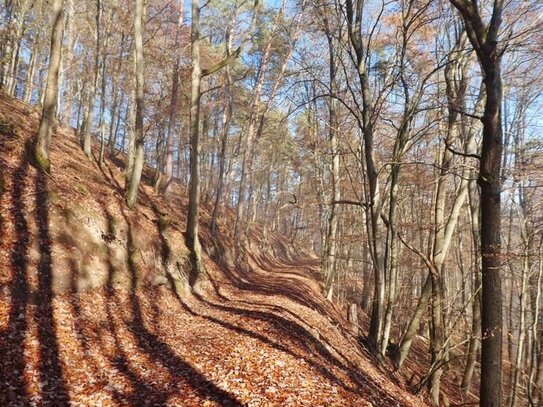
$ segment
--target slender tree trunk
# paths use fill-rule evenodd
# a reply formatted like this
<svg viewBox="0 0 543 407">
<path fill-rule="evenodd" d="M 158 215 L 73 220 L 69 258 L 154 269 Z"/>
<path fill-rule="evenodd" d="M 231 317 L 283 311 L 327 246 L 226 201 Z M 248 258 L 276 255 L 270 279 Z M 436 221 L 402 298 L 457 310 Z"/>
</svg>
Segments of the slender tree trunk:
<svg viewBox="0 0 543 407">
<path fill-rule="evenodd" d="M 144 137 L 143 130 L 144 108 L 144 65 L 143 42 L 144 4 L 144 0 L 136 0 L 136 9 L 134 23 L 135 64 L 135 105 L 134 158 L 134 163 L 126 194 L 126 200 L 129 208 L 133 208 L 136 204 L 143 165 L 144 157 Z"/>
<path fill-rule="evenodd" d="M 384 357 L 388 345 L 392 323 L 393 311 L 395 306 L 396 298 L 397 263 L 396 232 L 395 228 L 398 200 L 398 194 L 400 175 L 400 164 L 401 158 L 405 144 L 407 133 L 400 129 L 395 143 L 393 155 L 393 162 L 391 170 L 389 198 L 389 208 L 387 232 L 387 237 L 384 256 L 388 280 L 388 288 L 384 318 L 383 323 L 383 331 L 380 346 L 380 352 Z"/>
<path fill-rule="evenodd" d="M 51 165 L 49 151 L 52 130 L 56 111 L 58 76 L 59 72 L 63 31 L 63 0 L 55 0 L 53 4 L 53 26 L 51 36 L 50 59 L 45 96 L 40 123 L 35 143 L 34 155 L 37 165 L 43 170 L 49 173 Z"/>
<path fill-rule="evenodd" d="M 190 135 L 191 135 L 190 168 L 189 205 L 186 231 L 192 258 L 193 265 L 189 280 L 190 285 L 196 289 L 203 279 L 205 271 L 202 258 L 201 247 L 199 240 L 199 220 L 200 198 L 200 151 L 201 147 L 199 137 L 200 107 L 201 89 L 200 46 L 199 17 L 200 15 L 199 0 L 192 0 L 191 44 L 192 67 L 191 84 Z"/>
<path fill-rule="evenodd" d="M 445 343 L 445 326 L 443 318 L 443 294 L 441 277 L 439 273 L 435 271 L 430 274 L 432 281 L 431 310 L 431 363 L 434 367 L 430 374 L 429 383 L 430 396 L 433 403 L 436 407 L 440 405 L 440 389 L 441 377 L 443 373 L 443 369 L 441 366 L 445 353 L 443 347 Z"/>
<path fill-rule="evenodd" d="M 518 337 L 515 361 L 512 365 L 513 371 L 513 378 L 510 387 L 511 391 L 510 396 L 510 406 L 515 407 L 517 403 L 518 392 L 520 383 L 519 382 L 523 364 L 525 344 L 526 340 L 526 328 L 527 288 L 529 267 L 528 256 L 528 248 L 526 246 L 525 251 L 522 261 L 521 272 L 521 278 L 519 298 L 519 335 Z"/>
<path fill-rule="evenodd" d="M 101 80 L 100 108 L 99 115 L 99 125 L 98 125 L 100 136 L 100 148 L 98 162 L 99 165 L 102 165 L 104 157 L 105 141 L 105 119 L 104 114 L 105 110 L 105 106 L 107 79 L 106 75 L 107 71 L 106 69 L 107 65 L 107 50 L 108 48 L 110 35 L 108 34 L 105 41 L 104 46 L 104 53 L 102 61 Z"/>
<path fill-rule="evenodd" d="M 225 83 L 224 94 L 225 104 L 222 117 L 222 123 L 221 146 L 219 157 L 219 170 L 217 187 L 211 222 L 211 232 L 215 237 L 217 234 L 217 222 L 224 186 L 224 180 L 227 146 L 228 136 L 232 114 L 232 108 L 233 98 L 231 92 L 231 82 L 230 67 L 227 65 L 225 69 Z M 228 57 L 231 51 L 231 31 L 233 26 L 232 22 L 228 27 L 226 37 L 226 57 Z"/>
<path fill-rule="evenodd" d="M 472 379 L 480 347 L 481 333 L 481 288 L 480 257 L 480 240 L 479 236 L 480 224 L 479 220 L 480 214 L 478 209 L 477 188 L 474 180 L 475 172 L 471 170 L 472 176 L 469 185 L 469 198 L 471 221 L 471 232 L 472 236 L 475 267 L 473 282 L 472 323 L 470 340 L 468 346 L 468 353 L 461 386 L 462 392 L 466 397 L 469 393 Z"/>
<path fill-rule="evenodd" d="M 67 72 L 72 69 L 73 57 L 73 31 L 74 9 L 73 0 L 68 0 L 68 6 L 66 26 L 67 36 L 67 43 L 65 48 L 66 56 L 64 59 L 64 76 L 67 76 Z M 63 108 L 60 114 L 62 121 L 69 124 L 72 116 L 73 92 L 73 86 L 68 82 L 65 87 Z"/>
<path fill-rule="evenodd" d="M 502 97 L 502 86 L 501 77 L 499 65 L 485 70 L 485 82 L 487 98 L 483 121 L 483 138 L 479 179 L 478 181 L 481 189 L 481 244 L 482 266 L 482 334 L 481 405 L 494 406 L 501 406 L 502 372 L 502 299 L 500 270 L 501 268 L 501 240 L 500 236 L 501 222 L 501 184 L 500 175 L 502 151 L 501 107 Z"/>
<path fill-rule="evenodd" d="M 115 86 L 113 86 L 113 102 L 110 108 L 110 116 L 109 131 L 107 145 L 108 153 L 110 156 L 113 154 L 113 150 L 115 146 L 116 140 L 116 131 L 119 120 L 120 115 L 120 110 L 119 106 L 122 105 L 122 100 L 119 104 L 119 93 Z"/>
<path fill-rule="evenodd" d="M 101 32 L 101 18 L 102 14 L 101 5 L 101 0 L 96 0 L 96 43 L 94 59 L 94 74 L 93 79 L 89 82 L 91 83 L 88 95 L 87 104 L 82 127 L 81 136 L 83 140 L 83 149 L 86 156 L 90 159 L 92 158 L 91 141 L 91 136 L 94 117 L 94 106 L 96 91 L 99 75 L 99 67 Z"/>
<path fill-rule="evenodd" d="M 328 221 L 328 229 L 327 233 L 324 265 L 325 289 L 328 300 L 332 300 L 333 294 L 333 283 L 336 272 L 338 243 L 338 233 L 339 219 L 338 212 L 339 206 L 335 203 L 341 199 L 340 180 L 340 160 L 338 142 L 337 102 L 333 96 L 328 100 L 329 106 L 329 137 L 331 156 L 331 170 L 332 192 L 333 201 L 330 207 L 330 215 Z M 330 93 L 335 95 L 336 89 L 336 70 L 335 51 L 331 32 L 327 26 L 326 33 L 328 42 L 329 56 L 329 69 Z"/>
<path fill-rule="evenodd" d="M 179 6 L 179 13 L 175 41 L 175 60 L 172 75 L 172 93 L 171 95 L 166 142 L 165 179 L 161 188 L 161 192 L 165 195 L 168 193 L 173 177 L 173 165 L 174 143 L 174 133 L 176 126 L 176 119 L 178 104 L 179 82 L 179 78 L 180 58 L 179 53 L 181 44 L 180 39 L 180 34 L 183 23 L 183 1 L 180 1 Z"/>
<path fill-rule="evenodd" d="M 371 304 L 371 295 L 372 290 L 371 283 L 371 268 L 369 263 L 371 259 L 368 259 L 368 244 L 364 244 L 362 248 L 362 260 L 363 262 L 362 267 L 363 283 L 364 283 L 362 295 L 362 308 L 365 313 L 369 314 L 371 310 L 370 306 Z"/>
<path fill-rule="evenodd" d="M 131 92 L 132 94 L 131 101 L 127 113 L 128 118 L 127 123 L 127 131 L 129 139 L 128 140 L 127 153 L 125 173 L 125 189 L 128 190 L 130 182 L 131 182 L 132 176 L 134 170 L 136 137 L 135 125 L 136 115 L 136 98 L 135 85 Z M 124 139 L 123 141 L 123 148 L 124 146 Z"/>
<path fill-rule="evenodd" d="M 380 216 L 381 204 L 379 181 L 374 150 L 374 118 L 372 117 L 374 109 L 369 76 L 366 64 L 366 50 L 362 37 L 362 16 L 363 2 L 359 0 L 355 1 L 347 0 L 346 5 L 349 39 L 356 57 L 356 67 L 361 87 L 362 101 L 362 128 L 364 148 L 364 157 L 363 161 L 365 165 L 368 188 L 366 192 L 366 199 L 368 211 L 366 222 L 374 275 L 374 290 L 368 338 L 372 347 L 379 353 L 383 332 L 385 292 L 385 266 L 383 248 L 383 224 Z"/>
<path fill-rule="evenodd" d="M 539 264 L 536 280 L 534 287 L 533 309 L 532 334 L 532 361 L 529 374 L 528 398 L 531 407 L 541 404 L 543 387 L 543 360 L 541 326 L 541 313 L 540 309 L 543 268 L 543 240 L 541 237 L 538 250 Z"/>
<path fill-rule="evenodd" d="M 27 74 L 24 99 L 25 103 L 30 103 L 32 98 L 33 89 L 35 72 L 36 66 L 36 61 L 39 56 L 38 53 L 39 51 L 40 37 L 39 35 L 34 39 L 31 53 L 30 66 Z"/>
</svg>

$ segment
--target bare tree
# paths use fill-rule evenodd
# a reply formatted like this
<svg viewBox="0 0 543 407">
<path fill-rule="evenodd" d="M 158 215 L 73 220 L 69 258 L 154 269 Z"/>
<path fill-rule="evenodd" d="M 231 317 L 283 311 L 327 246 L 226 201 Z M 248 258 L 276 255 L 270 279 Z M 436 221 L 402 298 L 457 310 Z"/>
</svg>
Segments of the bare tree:
<svg viewBox="0 0 543 407">
<path fill-rule="evenodd" d="M 51 36 L 51 42 L 48 74 L 44 101 L 40 123 L 35 142 L 34 155 L 38 166 L 46 172 L 50 172 L 50 161 L 49 148 L 51 139 L 51 135 L 57 107 L 57 97 L 58 79 L 60 63 L 64 21 L 63 0 L 55 0 L 53 4 L 53 24 Z"/>
<path fill-rule="evenodd" d="M 189 199 L 189 205 L 186 231 L 192 258 L 192 272 L 190 276 L 189 283 L 196 288 L 204 276 L 204 269 L 199 238 L 200 180 L 200 154 L 201 146 L 199 137 L 200 125 L 201 76 L 200 57 L 200 26 L 199 24 L 200 12 L 199 0 L 192 0 L 191 41 L 191 88 L 190 111 L 190 126 L 191 148 Z"/>
<path fill-rule="evenodd" d="M 90 85 L 87 96 L 86 107 L 80 135 L 82 141 L 85 154 L 89 159 L 92 158 L 91 141 L 91 134 L 94 116 L 94 105 L 99 75 L 99 67 L 101 43 L 102 5 L 101 0 L 96 0 L 96 11 L 95 16 L 96 26 L 94 58 L 93 73 L 93 77 L 90 82 Z"/>
<path fill-rule="evenodd" d="M 181 41 L 181 29 L 183 25 L 183 4 L 180 0 L 178 12 L 178 20 L 175 37 L 175 45 L 174 45 L 176 52 L 174 59 L 174 65 L 172 73 L 172 86 L 168 120 L 168 124 L 166 138 L 166 150 L 165 173 L 165 178 L 160 187 L 161 192 L 166 195 L 170 187 L 173 177 L 174 134 L 174 131 L 176 127 L 176 123 L 178 104 L 179 83 L 180 55 L 179 56 Z"/>
<path fill-rule="evenodd" d="M 501 266 L 501 169 L 503 143 L 501 114 L 502 94 L 501 61 L 504 50 L 504 43 L 499 41 L 504 1 L 500 0 L 494 2 L 490 20 L 487 24 L 483 19 L 482 7 L 476 1 L 470 2 L 466 0 L 451 0 L 452 4 L 458 9 L 463 19 L 468 37 L 477 55 L 484 79 L 486 99 L 483 116 L 483 137 L 478 181 L 481 191 L 481 231 L 482 281 L 482 344 L 480 401 L 483 406 L 500 406 L 502 402 L 502 299 L 500 270 Z"/>
<path fill-rule="evenodd" d="M 133 169 L 126 190 L 126 199 L 129 207 L 133 208 L 136 204 L 143 165 L 144 155 L 144 136 L 143 131 L 144 109 L 144 70 L 143 37 L 144 5 L 144 0 L 136 0 L 136 9 L 134 21 L 135 64 L 135 130 L 132 134 L 134 139 L 133 143 L 135 151 Z"/>
</svg>

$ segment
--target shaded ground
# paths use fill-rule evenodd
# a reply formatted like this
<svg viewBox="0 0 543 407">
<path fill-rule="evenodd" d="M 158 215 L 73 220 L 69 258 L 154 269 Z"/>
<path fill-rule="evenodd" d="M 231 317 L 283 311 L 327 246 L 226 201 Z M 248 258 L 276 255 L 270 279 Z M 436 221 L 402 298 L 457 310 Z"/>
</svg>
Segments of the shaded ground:
<svg viewBox="0 0 543 407">
<path fill-rule="evenodd" d="M 52 301 L 53 326 L 49 326 L 49 317 L 40 315 L 36 306 L 27 306 L 24 320 L 28 322 L 20 348 L 3 336 L 3 357 L 1 364 L 2 372 L 12 372 L 1 378 L 12 389 L 11 393 L 2 392 L 1 405 L 9 405 L 17 400 L 60 405 L 65 400 L 84 405 L 247 405 L 255 406 L 266 405 L 414 405 L 403 392 L 392 384 L 361 355 L 357 355 L 353 342 L 341 334 L 341 329 L 313 310 L 295 303 L 279 294 L 269 296 L 242 292 L 221 282 L 221 297 L 178 299 L 171 290 L 163 288 L 145 289 L 135 293 L 104 288 L 90 292 L 62 295 Z M 58 345 L 54 348 L 40 336 L 39 327 L 50 329 L 49 336 Z M 48 349 L 49 354 L 43 362 L 42 349 Z M 2 333 L 10 332 L 9 326 L 2 326 Z M 21 370 L 15 375 L 15 365 Z"/>
<path fill-rule="evenodd" d="M 31 405 L 136 406 L 149 405 L 350 406 L 383 406 L 424 405 L 391 379 L 391 375 L 376 368 L 368 354 L 351 335 L 343 314 L 321 296 L 321 286 L 314 277 L 320 272 L 314 258 L 295 258 L 280 236 L 271 234 L 268 251 L 250 249 L 245 268 L 227 268 L 205 258 L 210 278 L 204 295 L 177 296 L 169 284 L 155 285 L 156 276 L 182 278 L 184 267 L 183 213 L 186 203 L 179 185 L 168 202 L 154 195 L 149 185 L 142 186 L 140 204 L 136 211 L 127 211 L 122 198 L 122 160 L 109 160 L 101 167 L 85 159 L 72 132 L 64 129 L 53 138 L 53 178 L 42 175 L 28 163 L 23 146 L 36 129 L 38 116 L 27 105 L 0 97 L 0 121 L 9 119 L 18 132 L 10 137 L 3 127 L 0 144 L 0 406 Z M 205 226 L 201 234 L 208 251 L 213 245 Z M 222 245 L 230 245 L 228 229 L 222 224 Z M 203 223 L 209 222 L 209 211 L 203 210 Z M 160 225 L 167 218 L 166 230 Z"/>
</svg>

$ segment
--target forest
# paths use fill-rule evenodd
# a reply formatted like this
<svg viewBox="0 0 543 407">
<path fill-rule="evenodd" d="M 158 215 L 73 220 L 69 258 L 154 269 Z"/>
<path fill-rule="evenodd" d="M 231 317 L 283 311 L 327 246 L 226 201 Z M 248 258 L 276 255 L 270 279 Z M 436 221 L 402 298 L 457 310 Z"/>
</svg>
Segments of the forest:
<svg viewBox="0 0 543 407">
<path fill-rule="evenodd" d="M 0 0 L 0 359 L 0 405 L 18 405 L 324 405 L 543 406 L 543 0 Z M 267 388 L 256 384 L 259 369 L 284 357 L 285 372 L 314 378 L 311 386 L 274 378 Z M 275 352 L 252 366 L 231 358 L 245 346 L 248 360 L 264 349 Z M 80 390 L 73 364 L 92 372 L 91 384 Z M 229 373 L 192 360 L 193 356 L 235 365 Z M 126 334 L 145 362 L 135 362 L 123 342 Z M 117 383 L 99 375 L 101 365 L 124 378 Z M 104 346 L 102 356 L 88 356 Z M 115 346 L 99 340 L 105 334 Z M 157 383 L 148 380 L 156 368 Z"/>
</svg>

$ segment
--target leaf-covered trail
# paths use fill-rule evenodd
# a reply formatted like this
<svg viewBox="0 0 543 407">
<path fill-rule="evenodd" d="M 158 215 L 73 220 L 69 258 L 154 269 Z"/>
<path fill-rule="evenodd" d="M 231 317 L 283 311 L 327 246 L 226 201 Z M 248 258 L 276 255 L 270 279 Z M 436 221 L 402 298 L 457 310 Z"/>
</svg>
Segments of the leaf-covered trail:
<svg viewBox="0 0 543 407">
<path fill-rule="evenodd" d="M 256 259 L 252 259 L 250 272 L 225 274 L 212 264 L 208 265 L 212 290 L 204 295 L 181 299 L 165 287 L 138 291 L 103 289 L 77 294 L 64 294 L 52 300 L 53 327 L 43 317 L 40 306 L 28 305 L 19 319 L 26 321 L 26 331 L 18 347 L 6 333 L 15 331 L 7 325 L 9 310 L 4 300 L 0 318 L 3 357 L 1 363 L 3 388 L 10 388 L 10 393 L 3 393 L 2 405 L 61 403 L 69 401 L 73 405 L 245 405 L 255 406 L 278 405 L 417 405 L 417 399 L 403 400 L 406 393 L 395 387 L 364 358 L 356 353 L 354 343 L 342 326 L 336 326 L 326 314 L 334 311 L 327 303 L 314 300 L 316 282 L 302 273 L 314 267 L 310 262 L 301 266 L 277 265 L 264 270 Z M 58 347 L 58 356 L 43 361 L 45 343 L 39 328 L 55 330 L 49 333 Z"/>
</svg>

